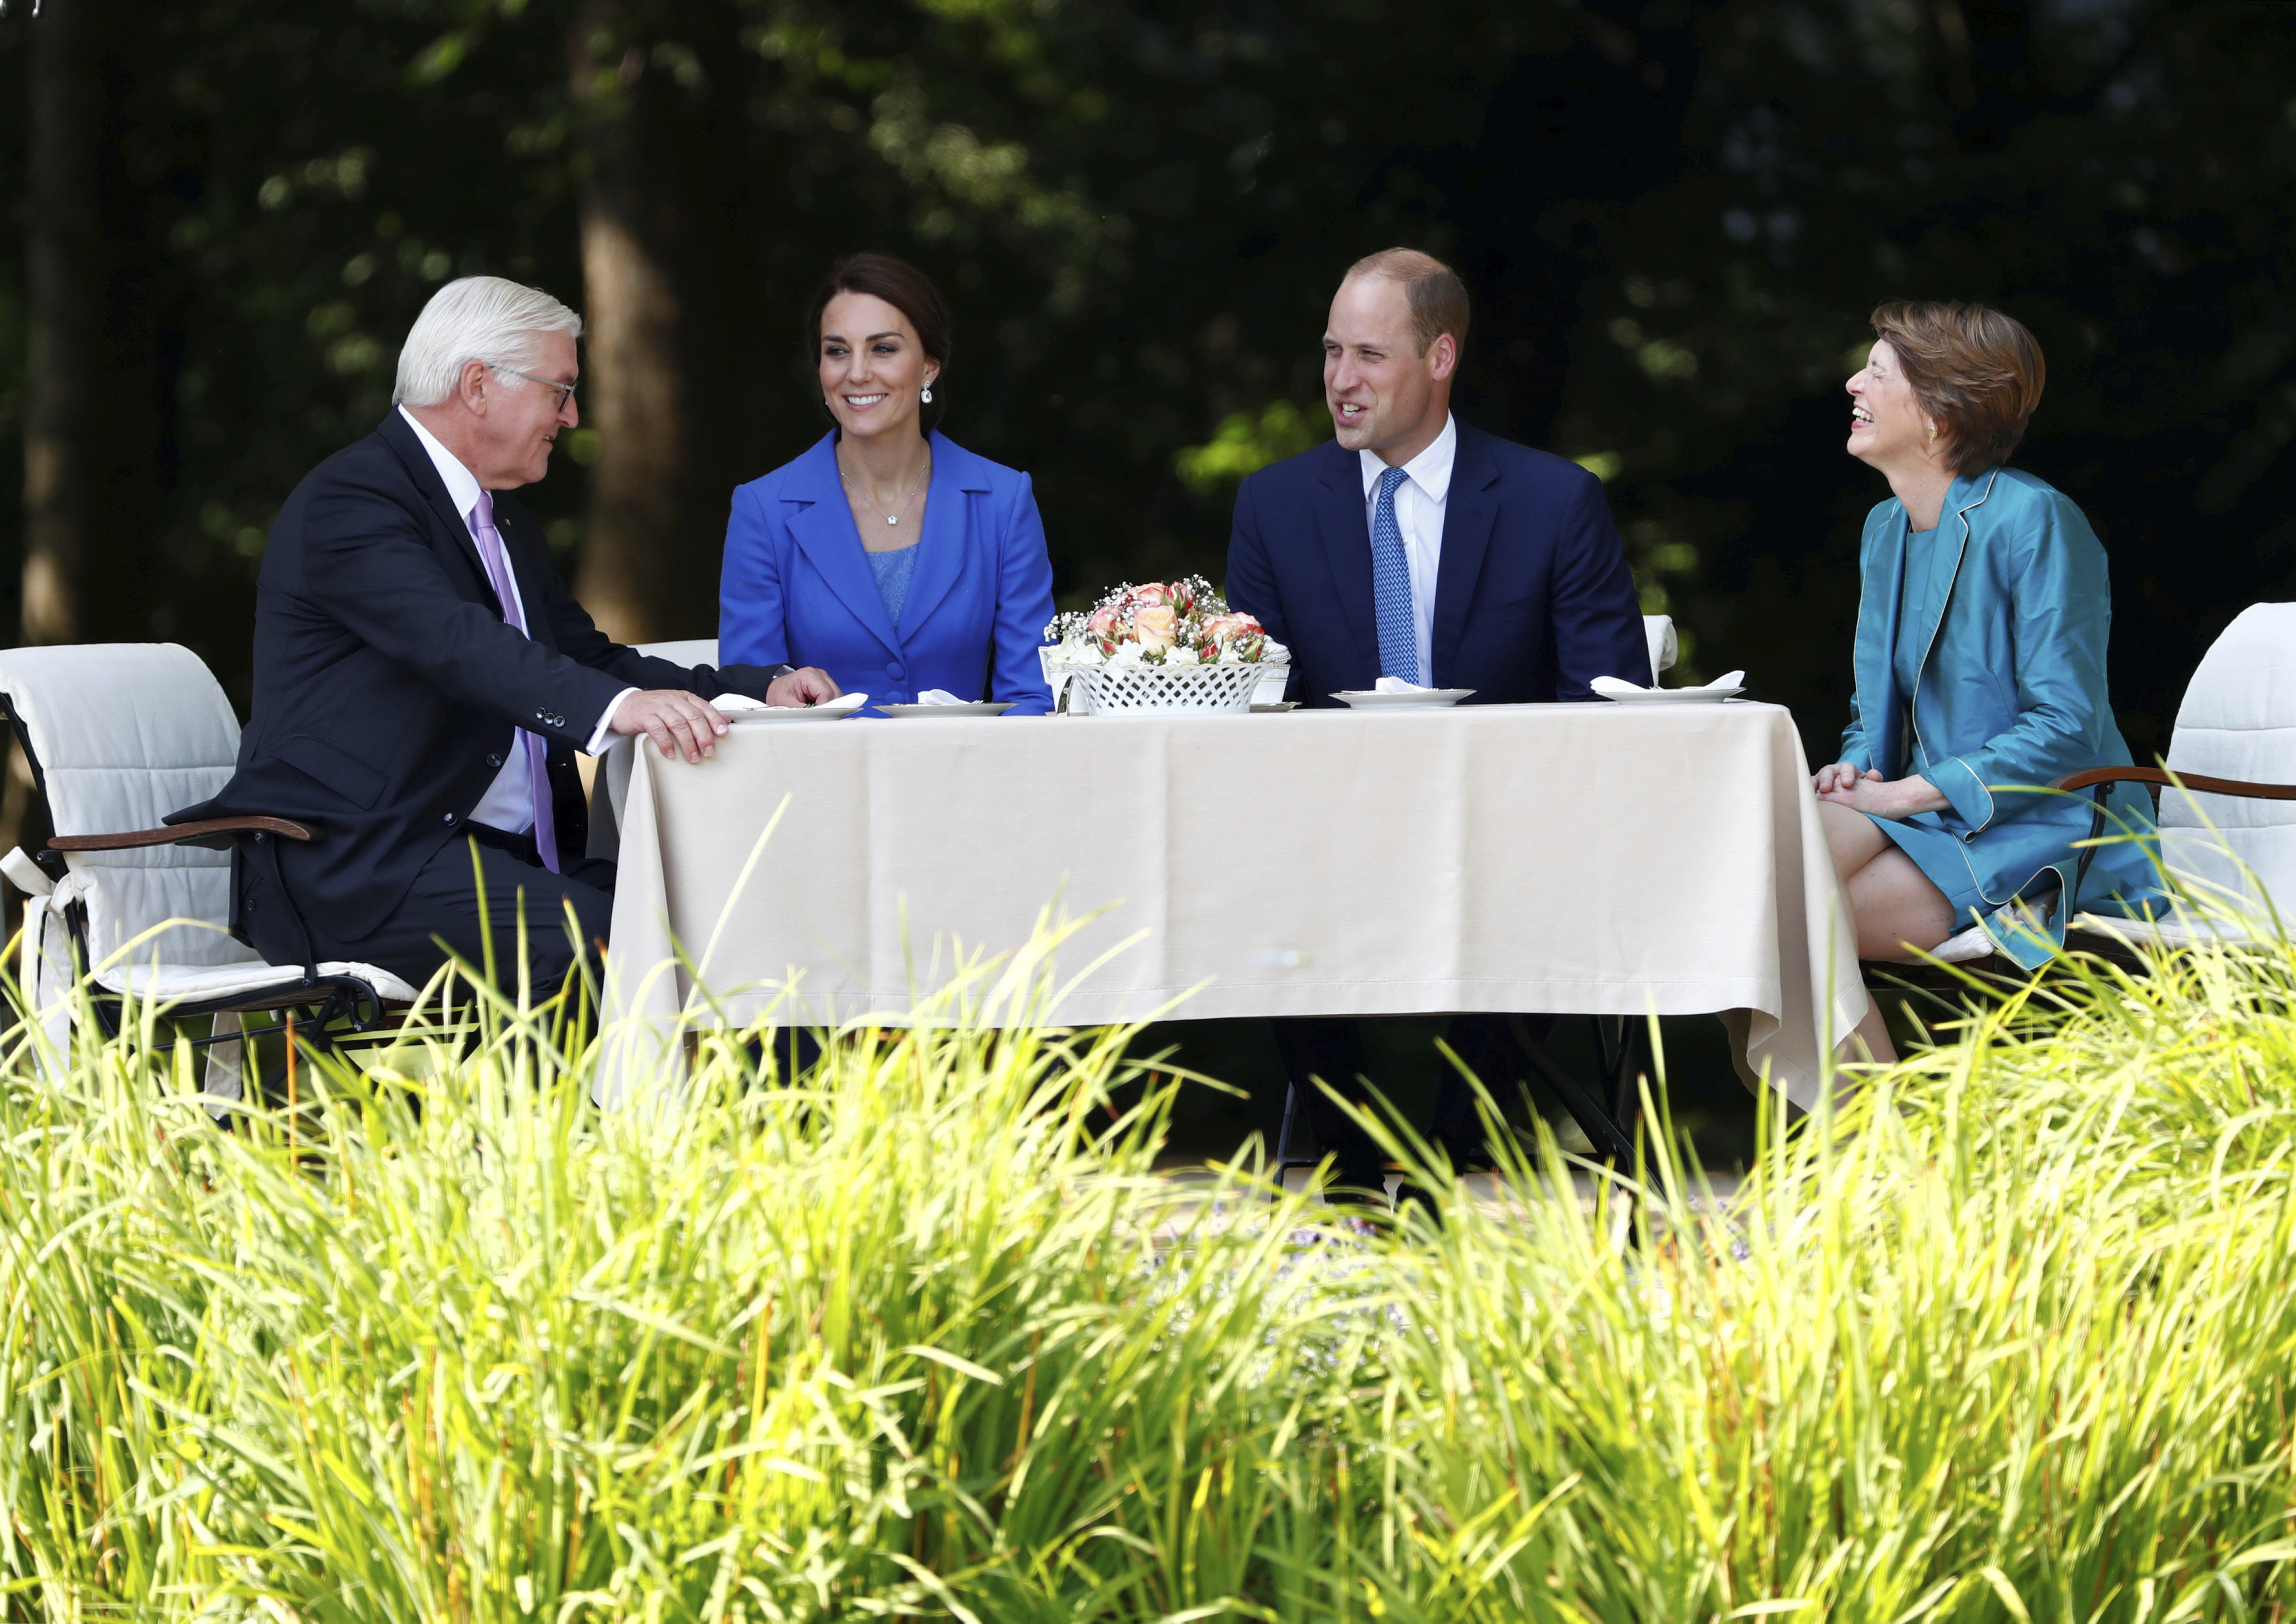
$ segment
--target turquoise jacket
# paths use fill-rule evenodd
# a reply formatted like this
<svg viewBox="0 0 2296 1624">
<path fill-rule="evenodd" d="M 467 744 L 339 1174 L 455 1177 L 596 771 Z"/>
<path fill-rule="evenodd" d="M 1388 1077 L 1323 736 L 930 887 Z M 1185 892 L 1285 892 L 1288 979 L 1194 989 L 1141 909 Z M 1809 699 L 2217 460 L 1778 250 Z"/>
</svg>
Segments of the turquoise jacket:
<svg viewBox="0 0 2296 1624">
<path fill-rule="evenodd" d="M 2109 702 L 2105 663 L 2111 593 L 2104 551 L 2077 505 L 2043 480 L 2015 469 L 1997 468 L 1955 479 L 1939 519 L 1938 544 L 1958 550 L 1950 571 L 1939 559 L 1916 622 L 1926 643 L 1910 696 L 1898 685 L 1895 645 L 1906 571 L 1908 516 L 1896 498 L 1874 507 L 1865 526 L 1854 664 L 1856 691 L 1841 759 L 1892 779 L 1919 774 L 1950 802 L 1935 819 L 1954 838 L 1978 891 L 1990 907 L 2010 902 L 2054 867 L 2062 897 L 2070 894 L 2094 808 L 2089 796 L 2047 791 L 2051 780 L 2087 767 L 2131 763 Z M 2154 895 L 2156 868 L 2145 839 L 2097 847 L 2078 898 L 2080 906 Z M 2070 908 L 2052 907 L 2046 942 L 2005 930 L 1999 915 L 1987 915 L 1997 942 L 2029 966 L 2061 945 Z M 2106 833 L 2151 836 L 2154 823 L 2143 790 L 2115 785 Z"/>
</svg>

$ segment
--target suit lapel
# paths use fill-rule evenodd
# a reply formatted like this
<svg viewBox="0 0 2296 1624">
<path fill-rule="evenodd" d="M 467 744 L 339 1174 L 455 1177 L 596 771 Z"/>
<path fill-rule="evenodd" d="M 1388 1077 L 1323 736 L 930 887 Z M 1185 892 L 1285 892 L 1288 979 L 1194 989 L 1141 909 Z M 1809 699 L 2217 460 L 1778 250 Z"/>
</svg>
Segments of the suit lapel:
<svg viewBox="0 0 2296 1624">
<path fill-rule="evenodd" d="M 1958 532 L 1950 537 L 1954 551 L 1952 568 L 1940 575 L 1933 569 L 1920 586 L 1923 595 L 1921 608 L 1922 658 L 1916 668 L 1916 687 L 1934 648 L 1944 614 L 1966 553 L 1972 528 L 1967 513 L 1988 500 L 1999 470 L 1991 470 L 1981 483 L 1957 477 L 1949 488 L 1939 525 L 1940 531 L 1950 522 Z M 1901 562 L 1907 555 L 1905 526 L 1898 527 Z M 1902 586 L 1903 562 L 1898 571 Z"/>
<path fill-rule="evenodd" d="M 1314 515 L 1323 550 L 1349 631 L 1374 672 L 1380 669 L 1370 538 L 1358 455 L 1332 442 L 1320 479 Z"/>
<path fill-rule="evenodd" d="M 1898 690 L 1895 642 L 1900 621 L 1908 545 L 1908 521 L 1902 507 L 1885 529 L 1870 559 L 1862 561 L 1864 574 L 1861 590 L 1880 600 L 1870 619 L 1863 603 L 1860 610 L 1861 631 L 1854 675 L 1857 693 L 1887 696 L 1880 715 L 1864 718 L 1872 766 L 1890 777 L 1900 776 L 1902 718 L 1907 697 Z M 1866 635 L 1862 628 L 1870 624 L 1874 635 Z"/>
<path fill-rule="evenodd" d="M 988 493 L 989 485 L 972 458 L 937 432 L 931 438 L 933 465 L 911 585 L 903 607 L 904 625 L 919 627 L 961 577 L 971 535 L 973 493 Z"/>
<path fill-rule="evenodd" d="M 1429 682 L 1443 686 L 1466 622 L 1499 507 L 1499 468 L 1482 435 L 1459 425 L 1453 473 L 1447 496 L 1431 630 Z"/>
<path fill-rule="evenodd" d="M 431 457 L 398 409 L 393 409 L 378 430 L 378 434 L 390 448 L 463 555 L 483 595 L 482 602 L 496 605 L 496 598 L 464 516 L 456 512 Z"/>
<path fill-rule="evenodd" d="M 793 510 L 787 521 L 796 545 L 853 616 L 892 653 L 900 652 L 899 643 L 866 558 L 835 469 L 833 434 L 824 439 L 800 463 L 804 480 L 792 481 L 787 502 Z"/>
</svg>

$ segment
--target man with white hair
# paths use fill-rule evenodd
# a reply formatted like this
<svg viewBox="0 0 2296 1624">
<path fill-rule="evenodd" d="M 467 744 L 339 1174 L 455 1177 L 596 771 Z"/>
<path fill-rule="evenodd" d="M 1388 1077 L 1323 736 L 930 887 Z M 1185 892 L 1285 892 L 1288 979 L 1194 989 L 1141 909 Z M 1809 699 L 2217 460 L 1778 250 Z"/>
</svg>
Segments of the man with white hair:
<svg viewBox="0 0 2296 1624">
<path fill-rule="evenodd" d="M 730 691 L 790 706 L 836 696 L 836 684 L 815 668 L 681 667 L 613 643 L 599 631 L 554 570 L 541 527 L 509 490 L 541 479 L 560 430 L 575 427 L 579 316 L 547 294 L 496 277 L 451 282 L 429 300 L 402 348 L 393 410 L 373 433 L 322 463 L 292 492 L 271 530 L 258 582 L 252 712 L 234 778 L 214 800 L 172 814 L 169 821 L 268 814 L 310 826 L 311 841 L 241 834 L 234 863 L 234 931 L 275 964 L 368 962 L 421 986 L 452 951 L 517 980 L 517 898 L 528 923 L 525 965 L 536 986 L 555 985 L 577 962 L 577 941 L 561 923 L 570 906 L 584 952 L 603 941 L 610 920 L 613 865 L 586 857 L 586 808 L 572 752 L 599 752 L 613 735 L 650 735 L 666 758 L 699 765 L 726 729 L 710 698 Z"/>
</svg>

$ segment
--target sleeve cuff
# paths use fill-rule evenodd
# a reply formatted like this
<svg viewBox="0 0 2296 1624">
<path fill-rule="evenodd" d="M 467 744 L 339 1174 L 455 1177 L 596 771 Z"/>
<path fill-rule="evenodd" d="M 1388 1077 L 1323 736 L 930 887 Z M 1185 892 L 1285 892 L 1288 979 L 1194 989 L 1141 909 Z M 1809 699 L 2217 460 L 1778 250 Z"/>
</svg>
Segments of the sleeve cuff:
<svg viewBox="0 0 2296 1624">
<path fill-rule="evenodd" d="M 630 695 L 640 691 L 634 686 L 624 688 L 609 701 L 601 715 L 595 728 L 585 748 L 586 753 L 594 757 L 601 754 L 610 740 L 611 725 L 621 703 Z"/>
<path fill-rule="evenodd" d="M 1953 758 L 1933 764 L 1921 775 L 1946 797 L 1955 816 L 1972 833 L 1983 828 L 1993 816 L 1993 796 L 1976 772 L 1961 758 Z"/>
</svg>

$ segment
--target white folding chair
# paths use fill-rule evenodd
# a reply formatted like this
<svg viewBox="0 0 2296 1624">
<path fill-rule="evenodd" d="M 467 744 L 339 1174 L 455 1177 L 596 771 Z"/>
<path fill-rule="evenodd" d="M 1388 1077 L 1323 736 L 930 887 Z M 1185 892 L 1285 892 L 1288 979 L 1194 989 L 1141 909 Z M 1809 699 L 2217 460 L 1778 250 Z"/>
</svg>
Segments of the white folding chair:
<svg viewBox="0 0 2296 1624">
<path fill-rule="evenodd" d="M 668 660 L 685 667 L 705 665 L 715 667 L 718 663 L 718 639 L 710 638 L 666 641 L 634 645 L 636 652 Z"/>
<path fill-rule="evenodd" d="M 2106 833 L 2103 804 L 2109 784 L 2132 782 L 2148 785 L 2157 800 L 2162 865 L 2192 893 L 2145 921 L 2084 913 L 2074 925 L 2122 940 L 2183 946 L 2213 939 L 2243 939 L 2256 923 L 2296 910 L 2296 603 L 2267 603 L 2243 610 L 2212 644 L 2193 676 L 2178 713 L 2165 767 L 2103 767 L 2068 775 L 2055 788 L 2092 791 L 2099 804 L 2093 832 Z"/>
<path fill-rule="evenodd" d="M 251 816 L 165 827 L 165 814 L 217 793 L 234 770 L 241 731 L 219 685 L 198 657 L 177 644 L 98 644 L 0 650 L 0 704 L 24 752 L 55 835 L 35 857 L 14 849 L 0 858 L 0 871 L 25 894 L 20 989 L 26 1018 L 42 1022 L 61 1054 L 81 1007 L 90 1008 L 107 1036 L 118 1032 L 124 999 L 165 1009 L 170 1019 L 214 1016 L 210 1037 L 182 1039 L 210 1049 L 206 1085 L 218 1115 L 240 1095 L 241 1039 L 282 1029 L 292 1011 L 316 1042 L 337 1019 L 367 1031 L 380 1024 L 385 1002 L 411 1003 L 416 990 L 378 966 L 345 962 L 275 967 L 228 933 L 231 849 L 235 834 L 250 831 L 260 841 L 312 839 L 312 831 L 283 818 Z M 240 1017 L 257 1011 L 281 1014 L 280 1023 L 248 1030 Z M 76 993 L 86 977 L 86 1006 Z"/>
</svg>

